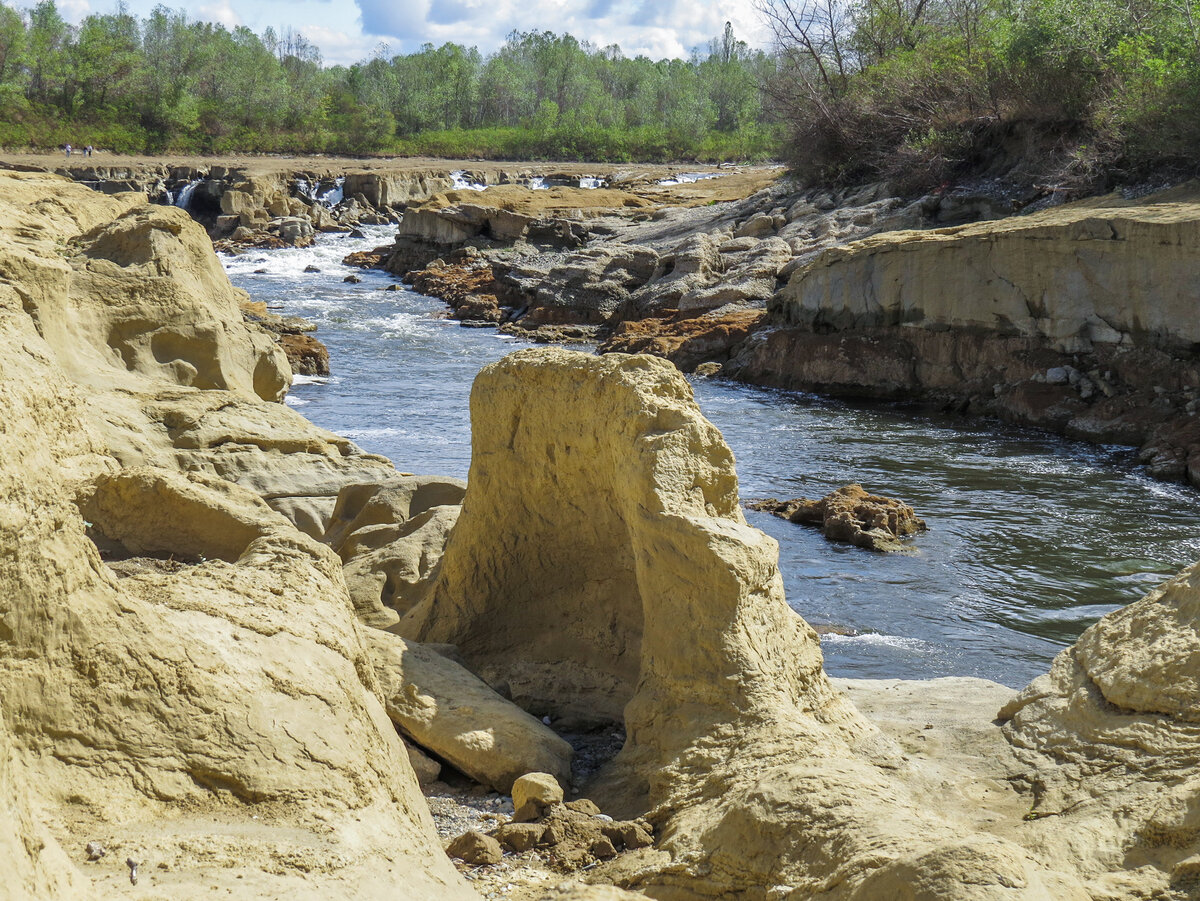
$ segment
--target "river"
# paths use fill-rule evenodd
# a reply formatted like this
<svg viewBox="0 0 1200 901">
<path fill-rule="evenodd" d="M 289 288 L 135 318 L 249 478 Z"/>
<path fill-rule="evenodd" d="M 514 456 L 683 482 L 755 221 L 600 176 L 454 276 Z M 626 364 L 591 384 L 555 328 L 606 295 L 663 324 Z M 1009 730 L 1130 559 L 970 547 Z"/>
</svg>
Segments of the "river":
<svg viewBox="0 0 1200 901">
<path fill-rule="evenodd" d="M 817 532 L 748 510 L 747 520 L 777 538 L 788 601 L 821 631 L 826 667 L 833 676 L 927 678 L 948 675 L 982 676 L 1017 688 L 1046 670 L 1052 657 L 1102 614 L 1132 601 L 1200 555 L 1200 496 L 1190 488 L 1154 482 L 1137 469 L 1129 449 L 1095 447 L 979 420 L 931 417 L 928 412 L 881 405 L 855 405 L 707 379 L 693 379 L 696 398 L 706 416 L 719 427 L 736 455 L 742 498 L 820 496 L 849 481 L 911 503 L 931 528 L 915 540 L 919 556 L 883 555 L 828 542 Z M 405 291 L 384 292 L 396 279 L 379 272 L 351 270 L 339 263 L 346 254 L 390 241 L 390 229 L 378 226 L 362 238 L 323 234 L 313 248 L 248 253 L 222 259 L 233 282 L 278 311 L 312 319 L 330 350 L 334 375 L 327 379 L 299 378 L 287 401 L 311 420 L 393 460 L 401 471 L 466 476 L 470 462 L 469 391 L 476 372 L 524 342 L 439 318 L 442 302 Z M 342 282 L 352 271 L 362 276 L 360 285 Z"/>
</svg>

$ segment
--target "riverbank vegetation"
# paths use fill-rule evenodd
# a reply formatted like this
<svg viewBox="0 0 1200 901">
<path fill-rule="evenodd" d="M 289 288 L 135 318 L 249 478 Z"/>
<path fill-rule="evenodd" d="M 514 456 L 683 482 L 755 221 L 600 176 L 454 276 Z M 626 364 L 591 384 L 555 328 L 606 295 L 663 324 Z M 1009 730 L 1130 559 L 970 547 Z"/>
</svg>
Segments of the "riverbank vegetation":
<svg viewBox="0 0 1200 901">
<path fill-rule="evenodd" d="M 414 54 L 389 56 L 383 51 L 356 65 L 323 67 L 319 48 L 292 30 L 257 35 L 243 27 L 230 30 L 160 6 L 142 21 L 122 10 L 86 16 L 77 27 L 66 23 L 51 0 L 45 0 L 25 13 L 0 3 L 0 146 L 44 148 L 89 144 L 120 152 L 346 152 L 526 159 L 630 161 L 754 159 L 775 153 L 779 137 L 759 87 L 773 72 L 773 57 L 738 40 L 731 27 L 687 60 L 629 58 L 615 45 L 601 48 L 550 32 L 515 33 L 491 56 L 456 44 L 426 45 Z"/>
<path fill-rule="evenodd" d="M 963 176 L 1024 169 L 1055 182 L 1047 187 L 1071 189 L 1140 178 L 1165 170 L 1191 175 L 1200 163 L 1200 4 L 1192 0 L 763 0 L 760 4 L 776 35 L 778 73 L 767 85 L 775 109 L 787 125 L 790 160 L 799 173 L 818 181 L 856 181 L 892 178 L 927 187 Z"/>
</svg>

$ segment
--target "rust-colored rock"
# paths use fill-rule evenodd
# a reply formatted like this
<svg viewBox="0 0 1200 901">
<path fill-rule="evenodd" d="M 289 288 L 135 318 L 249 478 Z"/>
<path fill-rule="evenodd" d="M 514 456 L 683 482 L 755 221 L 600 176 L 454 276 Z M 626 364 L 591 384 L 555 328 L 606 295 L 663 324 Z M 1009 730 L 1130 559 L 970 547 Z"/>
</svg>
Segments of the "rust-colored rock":
<svg viewBox="0 0 1200 901">
<path fill-rule="evenodd" d="M 675 315 L 622 322 L 599 348 L 600 352 L 646 353 L 672 360 L 682 371 L 691 371 L 705 362 L 723 362 L 763 319 L 766 311 L 759 309 L 742 310 L 709 316 Z"/>
<path fill-rule="evenodd" d="M 469 258 L 461 263 L 435 263 L 410 275 L 414 289 L 422 294 L 444 300 L 451 308 L 453 318 L 463 321 L 500 322 L 504 315 L 496 294 L 495 281 L 490 264 Z"/>
<path fill-rule="evenodd" d="M 897 500 L 871 494 L 856 483 L 838 489 L 819 500 L 800 499 L 781 501 L 772 498 L 746 504 L 751 509 L 771 513 L 794 523 L 820 526 L 828 539 L 882 552 L 916 553 L 915 549 L 899 539 L 927 530 L 925 522 L 914 514 L 912 507 Z"/>
<path fill-rule="evenodd" d="M 294 374 L 317 376 L 330 375 L 330 362 L 328 349 L 322 342 L 307 334 L 285 334 L 280 336 L 280 341 Z"/>
</svg>

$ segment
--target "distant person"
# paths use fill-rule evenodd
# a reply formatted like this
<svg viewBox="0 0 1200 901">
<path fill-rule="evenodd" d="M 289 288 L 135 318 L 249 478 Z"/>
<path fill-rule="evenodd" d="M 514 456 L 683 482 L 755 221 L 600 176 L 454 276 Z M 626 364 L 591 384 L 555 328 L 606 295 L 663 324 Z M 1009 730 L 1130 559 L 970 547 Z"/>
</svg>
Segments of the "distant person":
<svg viewBox="0 0 1200 901">
<path fill-rule="evenodd" d="M 72 145 L 68 143 L 64 145 L 66 158 L 69 159 L 72 152 Z"/>
<path fill-rule="evenodd" d="M 84 152 L 86 157 L 91 157 L 93 153 L 93 149 L 94 149 L 92 145 L 87 145 Z"/>
</svg>

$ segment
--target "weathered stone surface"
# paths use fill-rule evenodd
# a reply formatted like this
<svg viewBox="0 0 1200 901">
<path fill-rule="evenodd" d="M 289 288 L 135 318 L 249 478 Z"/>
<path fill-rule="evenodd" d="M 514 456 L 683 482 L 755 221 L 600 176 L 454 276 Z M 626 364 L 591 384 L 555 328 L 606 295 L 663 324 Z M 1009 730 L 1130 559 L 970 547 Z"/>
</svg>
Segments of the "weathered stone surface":
<svg viewBox="0 0 1200 901">
<path fill-rule="evenodd" d="M 323 540 L 348 561 L 358 553 L 379 547 L 377 543 L 357 539 L 347 545 L 352 536 L 370 527 L 383 525 L 392 526 L 400 525 L 434 507 L 461 505 L 467 484 L 453 477 L 393 475 L 384 481 L 362 482 L 345 486 L 340 493 Z"/>
<path fill-rule="evenodd" d="M 645 353 L 671 360 L 681 371 L 690 372 L 705 364 L 719 364 L 729 359 L 734 351 L 764 319 L 765 310 L 750 310 L 718 311 L 703 316 L 686 315 L 625 321 L 618 324 L 599 348 L 600 353 Z"/>
<path fill-rule="evenodd" d="M 367 630 L 365 637 L 370 648 L 387 712 L 397 727 L 419 745 L 430 750 L 472 778 L 507 793 L 518 778 L 530 772 L 548 772 L 563 780 L 570 780 L 571 747 L 546 726 L 494 692 L 477 677 L 450 660 L 418 644 L 405 641 L 389 633 Z"/>
<path fill-rule="evenodd" d="M 416 747 L 412 742 L 402 738 L 409 761 L 420 785 L 425 786 L 431 784 L 437 780 L 441 773 L 441 764 Z"/>
<path fill-rule="evenodd" d="M 432 506 L 399 524 L 367 526 L 350 535 L 343 546 L 344 574 L 349 592 L 360 620 L 378 628 L 386 628 L 397 622 L 400 616 L 422 600 L 431 587 L 447 541 L 458 519 L 460 506 Z"/>
<path fill-rule="evenodd" d="M 377 695 L 378 687 L 345 591 L 339 559 L 244 488 L 198 472 L 183 476 L 168 431 L 188 432 L 178 401 L 201 398 L 252 419 L 257 410 L 286 410 L 254 390 L 258 337 L 243 324 L 228 281 L 206 283 L 209 261 L 192 261 L 197 227 L 175 210 L 128 210 L 143 198 L 105 196 L 48 176 L 0 176 L 0 346 L 0 548 L 0 788 L 7 811 L 0 846 L 8 888 L 19 897 L 86 897 L 89 878 L 105 898 L 130 878 L 121 853 L 87 865 L 86 880 L 64 864 L 27 812 L 45 816 L 60 846 L 82 851 L 88 841 L 115 836 L 141 860 L 167 865 L 153 875 L 160 893 L 187 900 L 227 889 L 246 895 L 316 898 L 343 891 L 363 897 L 390 897 L 398 877 L 415 899 L 466 898 L 470 894 L 445 860 L 401 745 Z M 164 323 L 169 331 L 207 332 L 208 352 L 188 355 L 197 373 L 220 373 L 227 387 L 201 390 L 187 370 L 169 365 L 181 347 L 153 343 Z M 141 441 L 140 453 L 164 461 L 160 469 L 122 472 L 123 455 Z M 98 323 L 124 324 L 129 367 Z M 161 434 L 144 407 L 172 408 Z M 129 312 L 161 310 L 136 330 Z"/>
<path fill-rule="evenodd" d="M 536 847 L 541 840 L 545 830 L 545 826 L 539 823 L 525 822 L 512 822 L 500 826 L 492 833 L 502 846 L 517 853 L 521 853 Z"/>
<path fill-rule="evenodd" d="M 1193 203 L 1159 203 L 1134 208 L 1104 207 L 1094 201 L 1028 215 L 935 231 L 886 233 L 828 251 L 794 274 L 781 295 L 779 309 L 790 322 L 827 325 L 839 330 L 901 324 L 919 328 L 979 328 L 1048 339 L 1073 352 L 1094 342 L 1113 343 L 1128 340 L 1169 347 L 1200 340 L 1200 328 L 1187 313 L 1191 299 L 1188 287 L 1200 274 L 1196 261 L 1184 251 L 1200 233 L 1200 206 Z"/>
<path fill-rule="evenodd" d="M 452 840 L 446 848 L 446 852 L 449 856 L 460 859 L 470 864 L 483 865 L 493 865 L 501 862 L 503 854 L 500 844 L 495 838 L 490 835 L 474 831 L 469 831 Z"/>
<path fill-rule="evenodd" d="M 326 376 L 330 374 L 330 362 L 328 348 L 319 340 L 309 335 L 293 334 L 280 335 L 280 344 L 288 359 L 292 372 L 296 374 L 315 376 Z"/>
<path fill-rule="evenodd" d="M 898 540 L 926 530 L 927 526 L 914 512 L 910 506 L 894 499 L 873 495 L 856 483 L 838 489 L 819 500 L 798 499 L 786 501 L 771 499 L 748 503 L 749 508 L 773 514 L 794 523 L 819 526 L 828 539 L 882 552 L 915 553 L 915 547 Z"/>
<path fill-rule="evenodd" d="M 825 678 L 816 634 L 784 603 L 774 541 L 744 524 L 730 454 L 716 430 L 699 415 L 685 379 L 663 360 L 615 355 L 597 358 L 546 349 L 519 352 L 480 372 L 473 394 L 473 463 L 467 498 L 433 593 L 400 623 L 407 633 L 454 642 L 491 682 L 506 682 L 515 700 L 562 718 L 624 718 L 628 740 L 596 789 L 615 811 L 660 811 L 657 848 L 642 850 L 626 881 L 657 896 L 685 898 L 757 892 L 786 884 L 796 897 L 824 892 L 840 898 L 886 897 L 920 884 L 938 898 L 1086 898 L 1074 873 L 1053 870 L 1012 841 L 948 819 L 944 806 L 930 806 L 922 785 L 906 780 L 900 748 L 866 721 Z M 799 840 L 820 822 L 821 842 Z M 524 655 L 504 654 L 519 633 Z"/>
<path fill-rule="evenodd" d="M 531 772 L 522 776 L 514 782 L 511 790 L 514 808 L 514 820 L 519 822 L 537 819 L 547 808 L 563 802 L 564 796 L 561 786 L 556 778 L 549 773 Z"/>
</svg>

